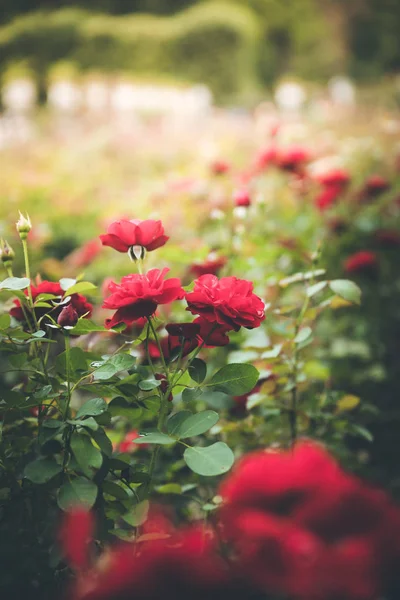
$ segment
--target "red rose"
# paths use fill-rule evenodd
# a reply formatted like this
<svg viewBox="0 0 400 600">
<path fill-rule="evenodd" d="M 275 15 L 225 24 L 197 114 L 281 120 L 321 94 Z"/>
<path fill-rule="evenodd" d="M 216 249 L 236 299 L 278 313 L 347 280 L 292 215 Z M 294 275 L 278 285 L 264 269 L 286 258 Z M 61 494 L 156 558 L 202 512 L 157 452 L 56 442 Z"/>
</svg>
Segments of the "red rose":
<svg viewBox="0 0 400 600">
<path fill-rule="evenodd" d="M 138 438 L 139 434 L 137 430 L 132 430 L 127 432 L 122 441 L 118 445 L 118 450 L 122 453 L 129 453 L 133 452 L 138 449 L 138 445 L 134 443 L 134 440 Z"/>
<path fill-rule="evenodd" d="M 222 256 L 220 257 L 212 252 L 208 256 L 204 262 L 200 263 L 193 263 L 190 267 L 190 271 L 195 277 L 199 277 L 205 274 L 210 274 L 217 275 L 220 270 L 224 267 L 227 262 L 227 258 Z"/>
<path fill-rule="evenodd" d="M 154 250 L 162 246 L 170 239 L 164 235 L 164 230 L 161 221 L 147 220 L 121 220 L 114 222 L 108 227 L 107 234 L 99 235 L 103 245 L 111 247 L 120 252 L 126 253 L 132 248 L 136 246 L 143 248 L 148 251 Z"/>
<path fill-rule="evenodd" d="M 346 272 L 350 274 L 355 273 L 366 273 L 373 274 L 377 271 L 379 266 L 378 259 L 377 255 L 373 252 L 369 251 L 360 251 L 352 255 L 347 258 L 344 263 L 344 268 Z"/>
<path fill-rule="evenodd" d="M 251 204 L 251 198 L 249 192 L 245 189 L 241 189 L 243 190 L 238 190 L 234 195 L 234 202 L 237 207 L 249 207 Z"/>
<path fill-rule="evenodd" d="M 122 323 L 124 323 L 129 326 L 135 321 L 143 317 L 149 317 L 154 314 L 159 304 L 168 304 L 173 301 L 184 297 L 184 291 L 178 278 L 164 279 L 165 276 L 169 269 L 165 267 L 162 271 L 158 269 L 153 269 L 144 275 L 134 274 L 123 277 L 119 285 L 113 282 L 109 283 L 109 288 L 111 295 L 106 298 L 103 304 L 103 308 L 112 309 L 118 309 L 112 318 L 106 321 L 106 326 L 110 328 Z"/>
<path fill-rule="evenodd" d="M 331 208 L 339 198 L 343 192 L 343 188 L 339 186 L 332 186 L 327 187 L 323 191 L 319 193 L 315 200 L 315 204 L 317 208 L 321 211 Z"/>
<path fill-rule="evenodd" d="M 203 527 L 175 531 L 171 525 L 162 517 L 149 519 L 141 528 L 145 537 L 153 538 L 138 544 L 128 543 L 115 545 L 108 550 L 106 558 L 87 572 L 80 572 L 69 597 L 73 600 L 112 600 L 116 599 L 155 600 L 162 598 L 173 598 L 177 600 L 205 600 L 241 600 L 253 596 L 253 591 L 229 570 L 221 557 L 215 552 L 212 534 Z M 71 516 L 66 519 L 70 521 L 75 517 Z"/>
<path fill-rule="evenodd" d="M 229 337 L 225 334 L 233 329 L 230 326 L 217 324 L 216 322 L 210 322 L 199 316 L 194 322 L 199 328 L 198 339 L 205 344 L 203 346 L 210 348 L 224 346 L 230 342 Z"/>
<path fill-rule="evenodd" d="M 391 188 L 391 186 L 388 180 L 379 175 L 373 175 L 368 177 L 363 187 L 359 193 L 359 199 L 361 202 L 370 200 L 376 198 Z"/>
<path fill-rule="evenodd" d="M 229 163 L 223 160 L 215 160 L 210 166 L 211 172 L 215 175 L 221 175 L 225 174 L 230 170 L 230 166 Z"/>
<path fill-rule="evenodd" d="M 342 189 L 346 188 L 349 183 L 351 179 L 350 174 L 346 170 L 340 169 L 335 169 L 316 176 L 316 180 L 325 187 L 330 187 L 332 186 L 339 187 Z"/>
<path fill-rule="evenodd" d="M 276 163 L 277 153 L 277 149 L 273 146 L 265 149 L 261 151 L 256 159 L 255 167 L 256 171 L 263 171 L 272 164 Z"/>
<path fill-rule="evenodd" d="M 78 312 L 76 311 L 71 302 L 62 309 L 58 317 L 57 322 L 60 327 L 71 327 L 75 326 L 79 318 Z"/>
<path fill-rule="evenodd" d="M 195 322 L 193 323 L 171 323 L 167 324 L 165 328 L 170 335 L 176 337 L 183 338 L 187 340 L 194 339 L 200 331 L 200 326 Z"/>
<path fill-rule="evenodd" d="M 309 162 L 311 158 L 311 154 L 308 149 L 299 146 L 294 146 L 284 149 L 280 149 L 277 153 L 275 160 L 275 163 L 277 167 L 283 170 L 295 173 L 298 173 L 303 171 L 305 165 Z"/>
<path fill-rule="evenodd" d="M 225 538 L 232 543 L 241 569 L 256 584 L 261 588 L 301 600 L 370 600 L 382 595 L 396 581 L 398 561 L 400 557 L 400 512 L 384 493 L 371 489 L 356 478 L 346 474 L 332 458 L 319 446 L 310 442 L 301 442 L 292 451 L 270 452 L 261 451 L 250 454 L 240 461 L 231 475 L 222 485 L 220 492 L 224 500 L 221 515 Z"/>
<path fill-rule="evenodd" d="M 50 294 L 59 297 L 60 301 L 65 293 L 58 282 L 43 281 L 36 286 L 31 286 L 33 302 L 40 294 Z M 86 316 L 91 317 L 93 307 L 82 294 L 72 294 L 69 306 L 76 311 L 78 317 Z M 39 321 L 49 313 L 54 320 L 57 320 L 64 307 L 62 306 L 57 306 L 53 308 L 43 307 L 35 308 L 35 312 L 36 320 Z M 19 300 L 14 301 L 15 307 L 10 310 L 10 315 L 19 321 L 25 324 L 25 316 Z M 28 297 L 28 290 L 24 290 L 24 294 Z M 25 308 L 25 312 L 27 312 L 28 308 Z"/>
<path fill-rule="evenodd" d="M 263 301 L 253 293 L 253 286 L 251 282 L 233 277 L 227 277 L 219 279 L 213 275 L 203 275 L 195 281 L 194 290 L 185 296 L 188 304 L 188 310 L 193 314 L 198 314 L 209 322 L 227 326 L 237 331 L 241 326 L 251 329 L 259 326 L 265 318 Z"/>
<path fill-rule="evenodd" d="M 66 262 L 72 267 L 77 268 L 81 268 L 91 264 L 101 251 L 101 245 L 97 238 L 87 242 L 82 246 L 74 251 L 66 258 Z"/>
</svg>

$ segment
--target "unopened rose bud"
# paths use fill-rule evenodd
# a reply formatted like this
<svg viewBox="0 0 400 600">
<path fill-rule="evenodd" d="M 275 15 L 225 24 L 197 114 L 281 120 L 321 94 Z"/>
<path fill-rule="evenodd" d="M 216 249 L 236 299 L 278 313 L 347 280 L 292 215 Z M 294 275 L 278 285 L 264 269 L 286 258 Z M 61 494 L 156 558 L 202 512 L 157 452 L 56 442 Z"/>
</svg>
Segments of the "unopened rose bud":
<svg viewBox="0 0 400 600">
<path fill-rule="evenodd" d="M 15 254 L 13 250 L 6 240 L 1 239 L 0 242 L 0 257 L 1 261 L 6 269 L 11 268 L 13 260 L 14 260 L 15 256 Z"/>
<path fill-rule="evenodd" d="M 136 246 L 131 246 L 128 251 L 128 254 L 130 258 L 133 262 L 135 262 L 139 260 L 143 260 L 145 258 L 146 250 L 144 246 L 138 245 L 134 245 Z"/>
<path fill-rule="evenodd" d="M 79 315 L 72 305 L 73 304 L 69 304 L 63 308 L 58 317 L 57 322 L 60 327 L 74 327 L 79 319 Z"/>
<path fill-rule="evenodd" d="M 31 230 L 32 229 L 32 225 L 29 217 L 27 213 L 25 218 L 20 211 L 19 211 L 20 217 L 16 224 L 17 231 L 19 232 L 21 240 L 25 240 L 26 239 L 28 234 Z"/>
</svg>

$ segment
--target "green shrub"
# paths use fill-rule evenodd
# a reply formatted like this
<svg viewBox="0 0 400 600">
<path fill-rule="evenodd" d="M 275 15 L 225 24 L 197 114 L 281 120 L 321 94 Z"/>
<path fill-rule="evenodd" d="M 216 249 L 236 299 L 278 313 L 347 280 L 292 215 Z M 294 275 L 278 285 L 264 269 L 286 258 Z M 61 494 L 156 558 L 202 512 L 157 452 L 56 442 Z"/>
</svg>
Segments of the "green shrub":
<svg viewBox="0 0 400 600">
<path fill-rule="evenodd" d="M 4 69 L 9 61 L 28 60 L 40 80 L 55 62 L 66 60 L 72 61 L 82 70 L 101 69 L 105 71 L 128 71 L 135 75 L 170 75 L 189 82 L 201 82 L 209 85 L 218 98 L 223 99 L 247 89 L 256 88 L 256 62 L 258 38 L 258 26 L 252 13 L 243 7 L 207 2 L 169 18 L 146 15 L 137 15 L 118 17 L 102 14 L 93 15 L 79 9 L 65 9 L 48 13 L 38 12 L 16 19 L 10 24 L 0 29 L 0 68 Z"/>
</svg>

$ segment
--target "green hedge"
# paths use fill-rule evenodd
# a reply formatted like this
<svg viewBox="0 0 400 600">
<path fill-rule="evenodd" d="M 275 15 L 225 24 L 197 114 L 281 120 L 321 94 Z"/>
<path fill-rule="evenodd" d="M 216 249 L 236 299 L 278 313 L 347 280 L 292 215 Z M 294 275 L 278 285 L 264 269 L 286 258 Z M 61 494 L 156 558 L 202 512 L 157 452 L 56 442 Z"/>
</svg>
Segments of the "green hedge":
<svg viewBox="0 0 400 600">
<path fill-rule="evenodd" d="M 256 64 L 259 47 L 259 31 L 256 17 L 245 7 L 215 2 L 206 2 L 171 17 L 159 17 L 148 15 L 132 15 L 122 17 L 91 13 L 77 9 L 66 9 L 50 12 L 37 12 L 18 18 L 0 29 L 0 69 L 4 71 L 10 62 L 28 60 L 37 77 L 43 82 L 48 71 L 54 63 L 65 60 L 72 61 L 82 70 L 125 71 L 137 76 L 160 74 L 189 82 L 201 82 L 209 85 L 218 99 L 226 99 L 257 88 Z"/>
</svg>

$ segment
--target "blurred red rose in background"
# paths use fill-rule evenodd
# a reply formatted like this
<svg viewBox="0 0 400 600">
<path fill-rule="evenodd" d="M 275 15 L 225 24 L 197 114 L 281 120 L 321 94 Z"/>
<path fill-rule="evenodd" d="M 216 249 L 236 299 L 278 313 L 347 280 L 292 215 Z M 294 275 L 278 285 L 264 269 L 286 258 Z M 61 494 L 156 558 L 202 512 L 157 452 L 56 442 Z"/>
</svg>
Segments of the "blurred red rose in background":
<svg viewBox="0 0 400 600">
<path fill-rule="evenodd" d="M 376 273 L 379 267 L 378 257 L 374 252 L 368 251 L 360 251 L 352 255 L 347 258 L 344 263 L 344 268 L 346 272 L 350 274 L 359 273 L 373 274 Z"/>
</svg>

